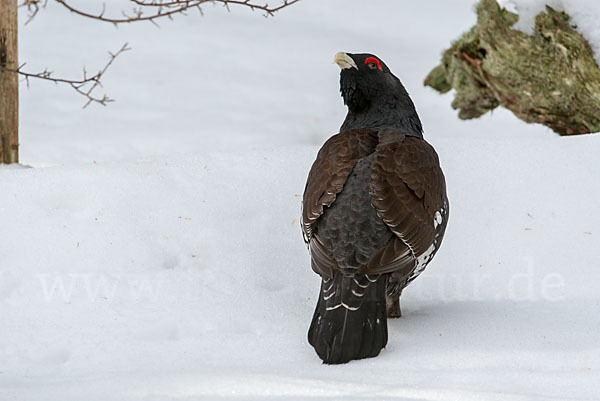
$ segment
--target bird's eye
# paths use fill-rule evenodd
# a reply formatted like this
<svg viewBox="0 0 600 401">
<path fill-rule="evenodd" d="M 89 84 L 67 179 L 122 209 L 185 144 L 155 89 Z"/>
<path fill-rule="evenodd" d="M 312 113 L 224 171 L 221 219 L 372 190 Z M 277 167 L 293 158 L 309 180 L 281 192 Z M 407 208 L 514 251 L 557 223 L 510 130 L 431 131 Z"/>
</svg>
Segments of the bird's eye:
<svg viewBox="0 0 600 401">
<path fill-rule="evenodd" d="M 377 69 L 382 70 L 382 67 L 378 59 L 377 59 L 373 57 L 370 57 L 365 60 L 365 63 L 369 69 L 375 70 Z"/>
</svg>

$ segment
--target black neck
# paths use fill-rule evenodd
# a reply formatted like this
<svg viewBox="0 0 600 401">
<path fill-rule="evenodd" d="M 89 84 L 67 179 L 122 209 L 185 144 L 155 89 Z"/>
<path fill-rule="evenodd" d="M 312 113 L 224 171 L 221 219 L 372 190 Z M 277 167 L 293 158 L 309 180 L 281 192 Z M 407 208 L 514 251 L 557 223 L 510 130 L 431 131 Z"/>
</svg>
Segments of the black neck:
<svg viewBox="0 0 600 401">
<path fill-rule="evenodd" d="M 362 98 L 363 101 L 354 101 L 346 102 L 348 105 L 348 113 L 340 129 L 340 132 L 363 128 L 374 128 L 378 129 L 385 128 L 402 131 L 409 135 L 423 138 L 423 130 L 422 125 L 413 103 L 405 89 L 398 79 L 394 77 L 396 82 L 396 88 L 393 93 L 389 93 L 385 96 L 370 101 L 366 101 Z"/>
<path fill-rule="evenodd" d="M 396 108 L 384 110 L 373 110 L 371 107 L 370 109 L 354 112 L 350 109 L 339 131 L 339 133 L 361 128 L 374 128 L 378 129 L 387 128 L 402 131 L 409 135 L 423 138 L 423 131 L 421 122 L 416 112 L 403 109 Z"/>
</svg>

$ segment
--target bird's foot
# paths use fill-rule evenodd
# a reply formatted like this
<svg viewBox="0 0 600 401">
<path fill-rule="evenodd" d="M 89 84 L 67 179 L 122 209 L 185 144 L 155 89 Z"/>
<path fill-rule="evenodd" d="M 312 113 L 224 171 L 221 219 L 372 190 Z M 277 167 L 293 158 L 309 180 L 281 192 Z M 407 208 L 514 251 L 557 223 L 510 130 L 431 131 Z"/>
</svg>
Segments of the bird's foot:
<svg viewBox="0 0 600 401">
<path fill-rule="evenodd" d="M 386 296 L 387 317 L 390 318 L 399 318 L 403 315 L 401 315 L 401 310 L 399 300 L 399 295 L 395 296 Z"/>
</svg>

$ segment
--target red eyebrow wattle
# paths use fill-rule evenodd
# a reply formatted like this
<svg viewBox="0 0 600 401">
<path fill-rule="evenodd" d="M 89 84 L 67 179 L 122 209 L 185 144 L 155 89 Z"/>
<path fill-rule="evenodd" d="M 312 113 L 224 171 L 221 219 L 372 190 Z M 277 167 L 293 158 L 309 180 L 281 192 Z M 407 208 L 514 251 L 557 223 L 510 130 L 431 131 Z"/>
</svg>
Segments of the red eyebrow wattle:
<svg viewBox="0 0 600 401">
<path fill-rule="evenodd" d="M 381 69 L 382 71 L 382 67 L 379 60 L 376 58 L 372 57 L 368 57 L 365 61 L 365 64 L 371 63 L 375 63 L 380 71 Z"/>
</svg>

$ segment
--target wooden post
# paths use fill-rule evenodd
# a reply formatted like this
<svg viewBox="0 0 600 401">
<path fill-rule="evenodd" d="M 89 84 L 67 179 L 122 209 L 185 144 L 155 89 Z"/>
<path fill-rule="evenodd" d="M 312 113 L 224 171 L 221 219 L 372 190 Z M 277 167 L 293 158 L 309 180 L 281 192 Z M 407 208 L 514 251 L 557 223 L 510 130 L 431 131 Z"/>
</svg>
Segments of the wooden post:
<svg viewBox="0 0 600 401">
<path fill-rule="evenodd" d="M 17 38 L 18 33 L 17 16 L 17 0 L 0 0 L 0 163 L 18 163 L 18 74 L 14 72 L 9 72 L 3 69 L 17 70 L 18 66 L 18 61 Z"/>
</svg>

